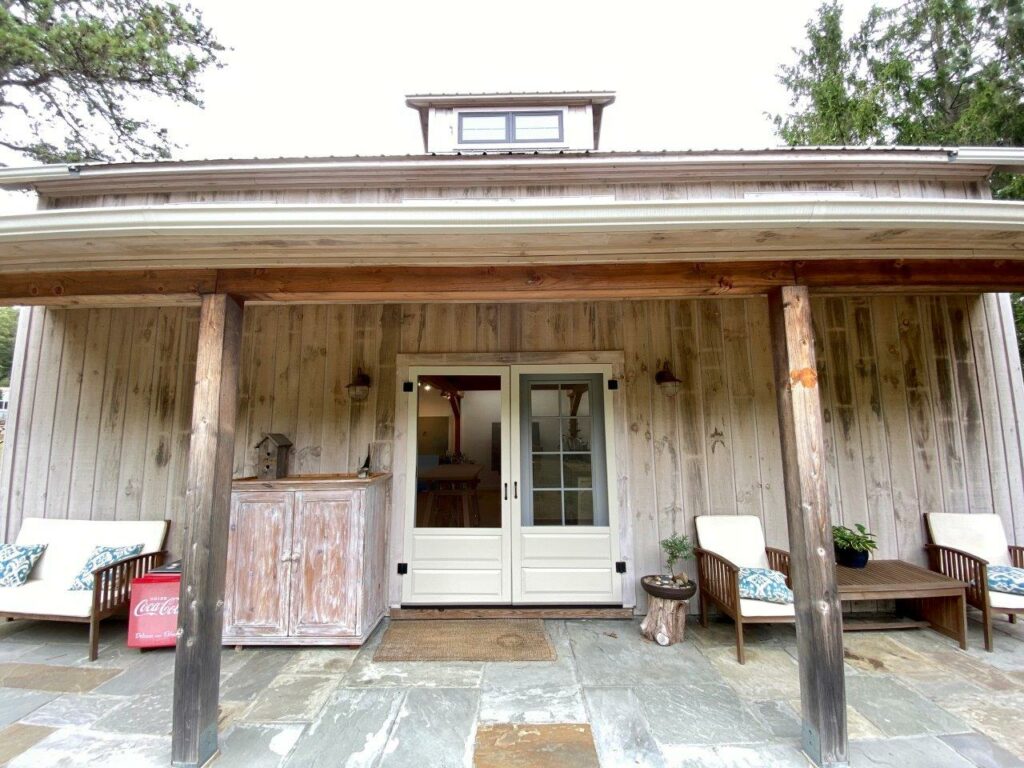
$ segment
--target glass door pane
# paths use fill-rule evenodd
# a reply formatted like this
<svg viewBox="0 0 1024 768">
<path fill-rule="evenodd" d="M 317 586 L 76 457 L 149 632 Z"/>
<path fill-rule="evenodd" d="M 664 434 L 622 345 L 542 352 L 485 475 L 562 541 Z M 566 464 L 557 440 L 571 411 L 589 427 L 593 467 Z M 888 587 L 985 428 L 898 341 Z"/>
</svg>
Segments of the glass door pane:
<svg viewBox="0 0 1024 768">
<path fill-rule="evenodd" d="M 602 377 L 598 375 L 541 375 L 527 374 L 520 377 L 520 406 L 523 479 L 522 526 L 608 526 L 604 433 Z"/>
<path fill-rule="evenodd" d="M 417 376 L 416 496 L 415 528 L 502 528 L 502 443 L 506 426 L 502 424 L 501 376 L 492 375 L 455 375 L 432 374 Z"/>
</svg>

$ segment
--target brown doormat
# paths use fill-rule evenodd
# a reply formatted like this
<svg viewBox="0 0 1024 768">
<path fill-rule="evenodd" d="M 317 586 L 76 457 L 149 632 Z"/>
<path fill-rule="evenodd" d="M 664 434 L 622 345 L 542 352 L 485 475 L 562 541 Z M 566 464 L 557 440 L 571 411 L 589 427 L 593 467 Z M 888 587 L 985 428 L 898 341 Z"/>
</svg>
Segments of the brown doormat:
<svg viewBox="0 0 1024 768">
<path fill-rule="evenodd" d="M 386 630 L 373 658 L 376 662 L 396 661 L 405 662 L 428 661 L 483 661 L 506 662 L 529 661 L 554 661 L 556 655 L 541 620 L 529 619 L 525 620 L 452 620 L 392 622 Z"/>
</svg>

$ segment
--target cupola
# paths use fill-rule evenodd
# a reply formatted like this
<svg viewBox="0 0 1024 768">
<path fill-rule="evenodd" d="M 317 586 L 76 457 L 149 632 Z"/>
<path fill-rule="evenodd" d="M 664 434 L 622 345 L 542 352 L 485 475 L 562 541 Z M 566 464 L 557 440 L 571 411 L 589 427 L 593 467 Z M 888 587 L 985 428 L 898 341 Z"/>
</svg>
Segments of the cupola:
<svg viewBox="0 0 1024 768">
<path fill-rule="evenodd" d="M 470 94 L 428 94 L 407 96 L 406 104 L 419 112 L 425 151 L 432 153 L 459 153 L 561 151 L 589 151 L 598 149 L 603 109 L 615 100 L 614 92 L 494 93 Z"/>
</svg>

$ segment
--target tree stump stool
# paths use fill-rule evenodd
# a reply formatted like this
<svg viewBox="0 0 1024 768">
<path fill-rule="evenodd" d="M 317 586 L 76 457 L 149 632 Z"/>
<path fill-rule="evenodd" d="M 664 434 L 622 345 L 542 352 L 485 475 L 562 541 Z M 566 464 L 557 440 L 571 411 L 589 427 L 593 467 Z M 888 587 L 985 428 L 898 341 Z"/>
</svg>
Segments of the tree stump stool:
<svg viewBox="0 0 1024 768">
<path fill-rule="evenodd" d="M 641 631 L 644 637 L 657 643 L 662 646 L 668 646 L 683 640 L 684 636 L 686 617 L 688 609 L 688 600 L 672 600 L 653 596 L 649 598 L 648 612 L 641 625 Z"/>
</svg>

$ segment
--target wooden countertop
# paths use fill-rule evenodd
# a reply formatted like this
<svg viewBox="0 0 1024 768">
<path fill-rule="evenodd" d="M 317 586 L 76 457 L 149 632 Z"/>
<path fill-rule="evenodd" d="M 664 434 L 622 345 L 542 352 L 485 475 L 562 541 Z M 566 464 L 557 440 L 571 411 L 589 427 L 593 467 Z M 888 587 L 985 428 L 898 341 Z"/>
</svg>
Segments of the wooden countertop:
<svg viewBox="0 0 1024 768">
<path fill-rule="evenodd" d="M 296 475 L 272 480 L 266 480 L 254 477 L 240 478 L 233 481 L 233 490 L 301 490 L 332 489 L 340 487 L 364 487 L 391 478 L 391 473 L 372 473 L 369 478 L 362 479 L 353 474 Z"/>
</svg>

